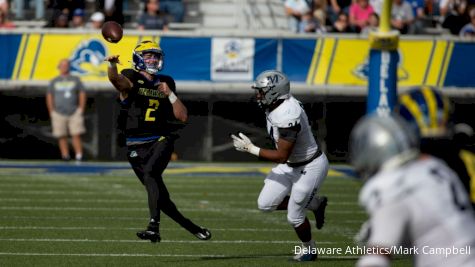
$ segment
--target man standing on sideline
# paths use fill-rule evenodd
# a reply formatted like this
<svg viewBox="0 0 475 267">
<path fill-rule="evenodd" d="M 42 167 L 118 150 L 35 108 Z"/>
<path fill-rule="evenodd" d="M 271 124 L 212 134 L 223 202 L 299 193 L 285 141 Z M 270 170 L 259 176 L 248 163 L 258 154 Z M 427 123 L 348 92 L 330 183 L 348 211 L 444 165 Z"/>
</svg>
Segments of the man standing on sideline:
<svg viewBox="0 0 475 267">
<path fill-rule="evenodd" d="M 62 160 L 70 160 L 68 141 L 68 133 L 72 138 L 72 143 L 75 154 L 75 159 L 79 161 L 83 160 L 83 151 L 81 137 L 86 131 L 84 124 L 84 113 L 87 97 L 82 83 L 79 78 L 70 74 L 70 63 L 68 59 L 63 59 L 58 63 L 58 68 L 60 75 L 52 80 L 47 91 L 46 102 L 52 125 L 53 136 L 57 138 L 61 154 Z"/>
<path fill-rule="evenodd" d="M 108 56 L 105 60 L 109 61 L 108 76 L 109 80 L 119 92 L 121 110 L 119 116 L 119 130 L 125 134 L 128 160 L 137 176 L 146 189 L 148 196 L 148 202 L 150 217 L 148 227 L 143 231 L 137 232 L 138 238 L 155 242 L 160 241 L 159 225 L 160 221 L 160 211 L 162 211 L 184 228 L 201 240 L 207 240 L 211 238 L 210 231 L 195 224 L 180 213 L 171 199 L 163 180 L 162 174 L 169 163 L 174 147 L 174 136 L 172 122 L 177 120 L 183 123 L 188 120 L 187 109 L 175 93 L 176 89 L 174 79 L 170 76 L 158 73 L 163 69 L 163 53 L 159 45 L 151 41 L 142 41 L 135 48 L 133 52 L 132 69 L 123 69 L 119 75 L 117 68 L 119 61 L 119 55 Z"/>
<path fill-rule="evenodd" d="M 249 153 L 268 160 L 279 163 L 267 176 L 263 187 L 258 199 L 258 208 L 263 211 L 287 210 L 287 219 L 294 229 L 297 235 L 302 242 L 302 247 L 295 250 L 294 261 L 314 261 L 317 257 L 315 242 L 312 238 L 310 225 L 306 215 L 307 210 L 312 210 L 315 216 L 317 229 L 322 229 L 324 222 L 324 214 L 327 203 L 327 198 L 323 196 L 319 197 L 316 194 L 328 173 L 329 165 L 326 155 L 321 151 L 312 133 L 307 116 L 299 101 L 290 94 L 290 82 L 284 73 L 274 70 L 267 70 L 258 75 L 252 88 L 255 89 L 257 101 L 266 114 L 268 132 L 275 145 L 276 149 L 265 149 L 255 146 L 248 137 L 241 133 L 237 136 L 231 135 L 236 150 Z"/>
</svg>

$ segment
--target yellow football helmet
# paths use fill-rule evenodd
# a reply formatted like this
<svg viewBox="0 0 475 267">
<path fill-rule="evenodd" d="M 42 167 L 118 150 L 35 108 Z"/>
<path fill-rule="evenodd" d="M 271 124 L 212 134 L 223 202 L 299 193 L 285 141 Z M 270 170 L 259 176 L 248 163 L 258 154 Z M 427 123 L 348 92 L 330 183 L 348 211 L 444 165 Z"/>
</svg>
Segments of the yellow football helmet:
<svg viewBox="0 0 475 267">
<path fill-rule="evenodd" d="M 133 68 L 139 71 L 141 70 L 145 71 L 150 74 L 156 75 L 163 67 L 163 62 L 164 54 L 160 47 L 159 47 L 157 43 L 147 40 L 139 43 L 135 48 L 133 52 L 133 59 L 132 64 Z M 145 53 L 152 53 L 156 55 L 157 59 L 156 63 L 152 64 L 146 63 L 143 57 Z"/>
</svg>

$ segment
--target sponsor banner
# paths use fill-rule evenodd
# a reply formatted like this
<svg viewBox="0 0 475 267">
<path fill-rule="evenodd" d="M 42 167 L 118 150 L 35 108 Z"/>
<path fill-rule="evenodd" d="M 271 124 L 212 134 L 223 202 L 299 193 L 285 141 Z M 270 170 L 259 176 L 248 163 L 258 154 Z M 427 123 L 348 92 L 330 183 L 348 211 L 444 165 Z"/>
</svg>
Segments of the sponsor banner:
<svg viewBox="0 0 475 267">
<path fill-rule="evenodd" d="M 288 76 L 292 82 L 301 82 L 309 85 L 352 86 L 364 87 L 368 85 L 369 65 L 369 42 L 365 39 L 349 39 L 331 36 L 312 39 L 276 38 L 223 38 L 193 37 L 124 36 L 120 43 L 112 44 L 105 41 L 100 34 L 79 34 L 33 33 L 15 34 L 5 33 L 0 35 L 0 79 L 24 81 L 49 81 L 58 74 L 57 63 L 64 58 L 71 59 L 72 73 L 79 76 L 84 81 L 107 82 L 107 65 L 103 57 L 114 54 L 120 55 L 119 70 L 131 67 L 132 52 L 137 43 L 143 40 L 152 40 L 159 43 L 165 54 L 165 63 L 163 73 L 173 76 L 178 81 L 234 81 L 251 82 L 261 71 L 281 68 Z M 416 86 L 423 85 L 438 86 L 475 87 L 475 70 L 472 66 L 475 59 L 475 42 L 457 42 L 446 40 L 400 40 L 398 52 L 400 60 L 397 69 L 398 86 Z"/>
<path fill-rule="evenodd" d="M 212 45 L 211 74 L 211 80 L 216 81 L 249 81 L 253 79 L 254 54 L 254 39 L 250 38 L 212 38 Z"/>
<path fill-rule="evenodd" d="M 165 61 L 163 73 L 171 75 L 178 80 L 209 80 L 210 50 L 210 38 L 160 38 L 156 36 L 124 36 L 118 45 L 106 42 L 99 34 L 81 35 L 57 34 L 37 34 L 25 34 L 19 38 L 20 40 L 17 45 L 12 44 L 11 47 L 17 47 L 19 53 L 11 63 L 11 75 L 1 73 L 8 79 L 24 81 L 37 80 L 42 81 L 51 79 L 58 75 L 57 64 L 63 57 L 71 60 L 71 73 L 80 77 L 84 81 L 99 81 L 108 82 L 107 73 L 108 63 L 103 61 L 106 56 L 115 54 L 120 55 L 119 71 L 125 68 L 131 68 L 133 48 L 142 40 L 151 40 L 159 43 L 165 54 Z"/>
</svg>

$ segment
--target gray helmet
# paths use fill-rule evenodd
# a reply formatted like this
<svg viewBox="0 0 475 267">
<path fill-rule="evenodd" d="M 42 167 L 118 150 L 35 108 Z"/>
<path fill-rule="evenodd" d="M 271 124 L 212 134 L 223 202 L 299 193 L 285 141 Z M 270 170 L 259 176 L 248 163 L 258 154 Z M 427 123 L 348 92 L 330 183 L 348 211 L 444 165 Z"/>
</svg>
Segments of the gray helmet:
<svg viewBox="0 0 475 267">
<path fill-rule="evenodd" d="M 394 167 L 399 166 L 416 157 L 419 152 L 418 147 L 419 143 L 419 139 L 414 129 L 410 127 L 407 123 L 398 117 L 383 117 L 372 114 L 361 118 L 354 127 L 351 133 L 349 146 L 350 162 L 362 178 L 366 179 L 377 172 L 384 167 Z"/>
<path fill-rule="evenodd" d="M 275 70 L 268 70 L 261 73 L 257 76 L 253 85 L 252 86 L 253 89 L 260 90 L 264 98 L 258 100 L 259 105 L 266 107 L 273 103 L 279 99 L 285 99 L 289 97 L 290 88 L 290 84 L 289 80 L 285 74 L 279 71 Z"/>
</svg>

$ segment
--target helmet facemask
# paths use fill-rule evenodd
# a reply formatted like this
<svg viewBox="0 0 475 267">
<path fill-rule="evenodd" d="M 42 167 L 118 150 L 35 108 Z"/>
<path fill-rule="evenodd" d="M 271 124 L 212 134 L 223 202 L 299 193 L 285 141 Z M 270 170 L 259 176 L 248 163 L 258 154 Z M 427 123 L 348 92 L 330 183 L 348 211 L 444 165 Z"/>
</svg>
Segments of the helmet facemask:
<svg viewBox="0 0 475 267">
<path fill-rule="evenodd" d="M 290 87 L 290 83 L 286 75 L 278 71 L 272 70 L 270 71 L 265 71 L 257 76 L 257 78 L 251 88 L 256 90 L 257 101 L 258 105 L 262 108 L 267 108 L 271 105 L 277 101 L 281 99 L 285 99 L 289 98 Z"/>
<path fill-rule="evenodd" d="M 163 67 L 163 59 L 164 55 L 162 51 L 158 46 L 158 45 L 150 41 L 144 41 L 138 45 L 134 50 L 133 55 L 133 62 L 132 64 L 135 69 L 140 71 L 141 70 L 153 75 L 157 75 L 159 71 L 161 71 Z"/>
</svg>

